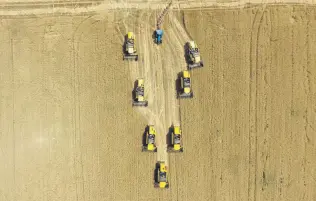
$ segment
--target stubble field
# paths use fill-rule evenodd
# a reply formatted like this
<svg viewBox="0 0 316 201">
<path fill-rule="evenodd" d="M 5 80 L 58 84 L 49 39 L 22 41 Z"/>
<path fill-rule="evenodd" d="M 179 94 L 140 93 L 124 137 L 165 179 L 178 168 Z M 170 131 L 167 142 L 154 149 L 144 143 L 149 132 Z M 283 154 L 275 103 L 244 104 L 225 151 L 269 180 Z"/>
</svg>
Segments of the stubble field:
<svg viewBox="0 0 316 201">
<path fill-rule="evenodd" d="M 129 201 L 136 200 L 144 201 L 159 200 L 215 201 L 305 200 L 312 201 L 316 199 L 316 145 L 316 62 L 315 58 L 316 36 L 316 6 L 274 6 L 258 5 L 245 8 L 190 10 L 171 10 L 165 18 L 163 25 L 165 33 L 162 46 L 157 47 L 152 40 L 156 17 L 162 10 L 137 10 L 129 9 L 74 16 L 48 16 L 8 17 L 1 20 L 1 57 L 0 151 L 0 201 L 31 200 L 96 201 L 101 200 Z M 191 71 L 194 99 L 176 100 L 175 81 L 178 72 L 186 69 L 183 48 L 184 43 L 192 38 L 199 44 L 205 67 Z M 164 151 L 167 132 L 172 123 L 182 123 L 184 152 L 179 154 L 168 154 Z M 153 189 L 153 174 L 156 160 L 164 160 L 169 164 L 170 180 L 170 190 Z M 139 62 L 127 62 L 122 60 L 122 47 L 124 34 L 133 30 L 137 37 L 137 45 L 140 57 Z M 141 77 L 145 78 L 149 108 L 131 108 L 131 96 L 134 80 Z M 141 153 L 142 135 L 147 124 L 155 124 L 158 134 L 157 139 L 158 153 Z"/>
</svg>

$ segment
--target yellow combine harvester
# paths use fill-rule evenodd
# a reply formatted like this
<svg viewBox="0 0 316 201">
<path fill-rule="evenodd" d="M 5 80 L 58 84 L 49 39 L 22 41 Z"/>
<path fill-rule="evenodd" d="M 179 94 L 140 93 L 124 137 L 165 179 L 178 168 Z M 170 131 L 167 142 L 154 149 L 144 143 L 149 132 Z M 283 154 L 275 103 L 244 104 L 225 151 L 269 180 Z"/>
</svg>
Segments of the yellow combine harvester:
<svg viewBox="0 0 316 201">
<path fill-rule="evenodd" d="M 157 152 L 157 147 L 155 141 L 156 135 L 156 131 L 153 125 L 149 125 L 146 129 L 146 139 L 142 149 L 142 151 Z"/>
<path fill-rule="evenodd" d="M 133 95 L 134 96 L 133 99 L 133 106 L 142 106 L 147 107 L 148 105 L 148 101 L 146 100 L 145 99 L 144 81 L 144 80 L 145 79 L 139 79 L 135 82 L 137 82 L 136 87 L 134 90 Z"/>
<path fill-rule="evenodd" d="M 124 60 L 133 60 L 137 61 L 138 59 L 138 55 L 137 50 L 135 44 L 135 37 L 133 32 L 128 32 L 126 36 L 125 35 L 125 39 L 124 50 L 125 50 L 124 55 Z"/>
<path fill-rule="evenodd" d="M 155 182 L 154 187 L 157 188 L 169 188 L 169 184 L 168 177 L 167 167 L 163 161 L 158 161 L 160 162 L 157 162 L 155 173 Z"/>
<path fill-rule="evenodd" d="M 203 67 L 203 61 L 201 59 L 200 52 L 198 47 L 195 41 L 189 41 L 188 43 L 187 41 L 187 46 L 186 51 L 187 49 L 186 53 L 189 65 L 188 63 L 189 70 L 190 69 L 199 67 Z"/>
<path fill-rule="evenodd" d="M 170 138 L 171 136 L 171 142 L 168 148 L 168 152 L 183 152 L 182 139 L 182 132 L 180 126 L 173 126 L 172 129 L 171 134 Z"/>
<path fill-rule="evenodd" d="M 191 79 L 189 71 L 186 70 L 182 72 L 179 79 L 180 79 L 180 87 L 181 87 L 178 92 L 178 97 L 181 98 L 192 98 L 193 96 L 193 92 L 191 86 Z"/>
</svg>

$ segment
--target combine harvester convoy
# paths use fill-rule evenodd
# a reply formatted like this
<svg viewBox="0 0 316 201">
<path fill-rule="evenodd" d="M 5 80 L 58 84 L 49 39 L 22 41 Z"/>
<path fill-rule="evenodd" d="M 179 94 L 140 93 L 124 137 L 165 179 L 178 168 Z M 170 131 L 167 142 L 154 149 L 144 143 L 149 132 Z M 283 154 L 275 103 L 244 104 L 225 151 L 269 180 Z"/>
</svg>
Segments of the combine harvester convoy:
<svg viewBox="0 0 316 201">
<path fill-rule="evenodd" d="M 199 68 L 204 66 L 201 58 L 199 49 L 195 41 L 188 41 L 185 45 L 186 59 L 188 64 L 187 69 L 179 73 L 178 78 L 180 85 L 177 89 L 177 96 L 179 99 L 186 98 L 193 98 L 193 94 L 191 80 L 191 76 L 189 71 L 195 68 Z M 180 125 L 173 125 L 169 136 L 170 142 L 167 146 L 167 152 L 174 152 L 178 153 L 183 152 L 182 137 L 182 133 Z M 154 183 L 154 188 L 160 188 L 165 189 L 169 188 L 168 174 L 167 167 L 165 161 L 158 161 L 156 165 Z M 142 152 L 157 152 L 156 139 L 156 131 L 153 125 L 148 125 L 145 131 L 144 136 L 144 140 L 142 148 Z M 124 60 L 138 60 L 138 54 L 136 49 L 135 40 L 135 36 L 133 32 L 128 32 L 125 37 L 124 50 Z M 133 106 L 141 106 L 148 107 L 148 102 L 145 98 L 145 89 L 144 85 L 145 81 L 144 79 L 138 79 L 135 83 L 134 91 L 133 96 Z M 161 24 L 165 15 L 172 4 L 170 3 L 164 10 L 158 19 L 157 24 L 157 28 L 154 33 L 155 40 L 154 40 L 157 45 L 162 44 L 162 37 L 164 33 L 161 28 Z"/>
</svg>

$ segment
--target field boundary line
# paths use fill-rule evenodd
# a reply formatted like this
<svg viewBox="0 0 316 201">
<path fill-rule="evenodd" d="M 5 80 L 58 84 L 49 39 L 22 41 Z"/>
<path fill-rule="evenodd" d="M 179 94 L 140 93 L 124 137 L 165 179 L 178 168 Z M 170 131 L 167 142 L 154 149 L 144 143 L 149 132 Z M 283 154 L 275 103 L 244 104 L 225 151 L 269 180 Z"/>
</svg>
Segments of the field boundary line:
<svg viewBox="0 0 316 201">
<path fill-rule="evenodd" d="M 68 2 L 70 1 L 62 2 L 55 2 L 40 1 L 31 3 L 29 2 L 14 2 L 8 3 L 0 2 L 0 16 L 39 15 L 50 15 L 52 14 L 57 15 L 70 14 L 74 15 L 93 14 L 98 12 L 102 12 L 106 10 L 134 9 L 138 10 L 142 9 L 155 10 L 161 9 L 161 3 L 157 2 L 153 2 L 149 4 L 148 2 L 141 3 L 132 1 L 128 4 L 122 3 L 103 3 L 99 0 L 94 1 L 90 0 L 82 1 L 83 2 L 78 1 Z M 283 5 L 302 5 L 300 6 L 309 5 L 315 5 L 316 7 L 316 2 L 313 2 L 313 0 L 309 0 L 308 2 L 263 2 L 265 3 L 255 2 L 251 3 L 247 2 L 219 3 L 211 1 L 207 1 L 202 3 L 197 3 L 193 1 L 179 1 L 176 3 L 173 2 L 171 7 L 168 9 L 173 10 L 173 9 L 180 10 L 201 10 L 224 9 L 247 8 L 258 7 L 264 5 L 272 6 Z"/>
</svg>

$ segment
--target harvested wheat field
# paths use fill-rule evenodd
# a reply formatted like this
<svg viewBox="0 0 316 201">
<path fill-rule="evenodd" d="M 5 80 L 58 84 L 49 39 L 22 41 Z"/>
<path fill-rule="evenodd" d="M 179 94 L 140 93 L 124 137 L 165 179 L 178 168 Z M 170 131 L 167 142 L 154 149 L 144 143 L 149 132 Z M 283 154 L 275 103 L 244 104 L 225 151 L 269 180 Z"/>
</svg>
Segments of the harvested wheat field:
<svg viewBox="0 0 316 201">
<path fill-rule="evenodd" d="M 162 45 L 157 47 L 152 36 L 157 18 L 167 4 L 143 4 L 138 2 L 115 4 L 118 9 L 105 9 L 101 1 L 95 1 L 100 7 L 82 8 L 93 1 L 78 4 L 77 10 L 72 10 L 69 2 L 57 12 L 48 12 L 49 2 L 16 4 L 1 8 L 0 42 L 0 123 L 0 201 L 152 201 L 156 200 L 207 201 L 316 201 L 316 7 L 311 5 L 248 5 L 244 7 L 213 7 L 202 9 L 183 2 L 171 7 L 162 24 L 164 32 Z M 194 39 L 199 46 L 205 67 L 191 70 L 193 99 L 177 100 L 176 95 L 176 79 L 178 73 L 187 69 L 184 54 L 184 43 Z M 166 136 L 171 124 L 182 124 L 184 153 L 166 153 Z M 136 44 L 139 56 L 139 61 L 123 61 L 122 47 L 125 33 L 132 30 L 136 35 Z M 154 189 L 154 169 L 156 161 L 165 161 L 168 166 L 170 189 Z M 149 107 L 132 107 L 132 91 L 136 78 L 144 78 Z M 157 131 L 156 141 L 158 153 L 141 152 L 144 129 L 149 124 L 154 124 Z"/>
</svg>

